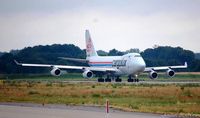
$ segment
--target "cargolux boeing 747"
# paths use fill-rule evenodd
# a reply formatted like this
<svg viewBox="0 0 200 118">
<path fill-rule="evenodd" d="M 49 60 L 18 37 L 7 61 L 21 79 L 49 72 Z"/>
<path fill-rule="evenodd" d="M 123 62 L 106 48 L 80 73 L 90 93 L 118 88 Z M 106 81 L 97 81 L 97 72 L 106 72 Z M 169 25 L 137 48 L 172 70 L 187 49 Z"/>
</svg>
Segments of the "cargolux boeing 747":
<svg viewBox="0 0 200 118">
<path fill-rule="evenodd" d="M 139 81 L 138 76 L 139 75 L 144 72 L 148 72 L 149 74 L 149 78 L 151 79 L 155 79 L 159 76 L 158 75 L 156 71 L 162 70 L 166 70 L 166 72 L 167 76 L 172 77 L 176 74 L 175 73 L 173 69 L 180 68 L 187 68 L 187 64 L 186 61 L 184 65 L 176 66 L 172 66 L 152 67 L 146 67 L 146 65 L 143 59 L 139 53 L 129 53 L 122 56 L 98 56 L 97 52 L 96 52 L 91 38 L 88 30 L 87 29 L 85 33 L 86 45 L 86 51 L 87 57 L 86 59 L 82 59 L 70 58 L 60 57 L 63 59 L 74 61 L 85 62 L 87 62 L 89 66 L 78 66 L 58 65 L 38 64 L 31 64 L 19 63 L 15 61 L 17 65 L 23 66 L 38 67 L 47 67 L 52 68 L 51 73 L 52 75 L 56 76 L 60 76 L 61 74 L 61 70 L 75 69 L 82 70 L 83 74 L 82 74 L 84 78 L 91 79 L 95 74 L 98 78 L 98 82 L 111 82 L 111 80 L 115 80 L 117 82 L 121 82 L 120 76 L 128 76 L 128 82 L 137 82 Z"/>
</svg>

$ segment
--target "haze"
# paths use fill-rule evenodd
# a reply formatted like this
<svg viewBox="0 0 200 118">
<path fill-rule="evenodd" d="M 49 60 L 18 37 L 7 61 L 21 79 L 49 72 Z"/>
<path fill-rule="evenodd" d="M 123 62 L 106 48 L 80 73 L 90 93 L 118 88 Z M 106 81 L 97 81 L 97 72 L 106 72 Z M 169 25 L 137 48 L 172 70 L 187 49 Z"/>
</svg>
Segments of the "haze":
<svg viewBox="0 0 200 118">
<path fill-rule="evenodd" d="M 107 51 L 114 48 L 123 51 L 132 48 L 138 48 L 141 50 L 152 47 L 153 45 L 170 46 L 176 47 L 179 46 L 195 52 L 200 52 L 200 48 L 199 44 L 200 38 L 200 0 L 0 0 L 0 51 L 9 51 L 12 49 L 21 49 L 25 47 L 39 45 L 62 44 L 73 44 L 78 46 L 83 49 L 85 48 L 85 38 L 84 34 L 86 29 L 89 29 L 95 46 L 97 50 L 103 50 Z"/>
</svg>

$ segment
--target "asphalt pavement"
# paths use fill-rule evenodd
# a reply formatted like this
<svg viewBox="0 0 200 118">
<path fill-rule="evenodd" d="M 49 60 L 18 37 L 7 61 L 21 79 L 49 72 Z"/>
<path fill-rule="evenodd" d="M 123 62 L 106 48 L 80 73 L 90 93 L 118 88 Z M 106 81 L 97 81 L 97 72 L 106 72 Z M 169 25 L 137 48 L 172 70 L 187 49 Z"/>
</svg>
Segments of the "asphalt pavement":
<svg viewBox="0 0 200 118">
<path fill-rule="evenodd" d="M 94 107 L 80 106 L 76 106 L 56 105 L 47 105 L 43 106 L 38 104 L 15 103 L 1 103 L 0 106 L 0 118 L 165 118 L 165 116 L 158 114 L 145 113 L 131 112 L 125 112 L 117 110 L 110 110 L 110 113 L 106 114 L 105 109 L 104 107 Z"/>
</svg>

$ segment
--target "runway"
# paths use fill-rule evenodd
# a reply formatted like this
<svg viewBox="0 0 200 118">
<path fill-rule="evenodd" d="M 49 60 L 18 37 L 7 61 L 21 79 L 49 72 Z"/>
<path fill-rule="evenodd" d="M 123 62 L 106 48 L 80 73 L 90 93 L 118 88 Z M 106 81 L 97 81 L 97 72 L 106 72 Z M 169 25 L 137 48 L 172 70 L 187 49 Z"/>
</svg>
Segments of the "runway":
<svg viewBox="0 0 200 118">
<path fill-rule="evenodd" d="M 107 116 L 103 107 L 97 108 L 99 107 L 90 107 L 76 106 L 56 105 L 48 105 L 44 106 L 37 104 L 30 104 L 26 103 L 22 104 L 15 104 L 9 103 L 5 104 L 0 104 L 0 118 L 104 118 Z M 126 112 L 115 110 L 112 109 L 107 117 L 108 118 L 164 118 L 166 117 L 167 118 L 167 116 L 163 116 L 158 114 L 144 113 L 130 112 Z"/>
<path fill-rule="evenodd" d="M 73 80 L 69 81 L 63 81 L 61 82 L 68 83 L 114 83 L 112 84 L 116 83 L 120 83 L 118 84 L 122 83 L 125 84 L 123 83 L 128 84 L 182 84 L 180 85 L 185 84 L 200 84 L 200 81 L 166 81 L 168 80 L 164 81 L 146 81 L 132 82 L 123 81 L 121 82 L 113 82 L 115 81 L 109 82 L 100 82 L 88 80 L 76 81 L 71 81 Z"/>
</svg>

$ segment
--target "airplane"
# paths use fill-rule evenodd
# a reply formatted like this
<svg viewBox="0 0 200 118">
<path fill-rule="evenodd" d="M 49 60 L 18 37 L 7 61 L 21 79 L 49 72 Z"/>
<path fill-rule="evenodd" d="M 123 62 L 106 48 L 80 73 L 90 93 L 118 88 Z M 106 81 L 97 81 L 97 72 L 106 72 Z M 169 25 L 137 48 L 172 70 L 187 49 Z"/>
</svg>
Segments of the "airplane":
<svg viewBox="0 0 200 118">
<path fill-rule="evenodd" d="M 59 58 L 74 61 L 88 63 L 89 66 L 75 66 L 63 65 L 37 64 L 19 63 L 15 60 L 14 60 L 16 64 L 20 66 L 39 67 L 43 67 L 52 68 L 51 72 L 50 73 L 54 76 L 60 76 L 61 74 L 61 70 L 66 70 L 70 69 L 80 70 L 83 72 L 82 75 L 84 78 L 89 79 L 93 78 L 94 75 L 98 77 L 98 82 L 110 82 L 113 80 L 116 82 L 120 82 L 122 81 L 121 76 L 126 76 L 128 77 L 127 81 L 130 82 L 139 82 L 138 75 L 139 75 L 144 72 L 148 72 L 150 74 L 148 74 L 150 79 L 155 79 L 159 76 L 158 75 L 157 71 L 162 70 L 166 70 L 166 74 L 169 78 L 174 77 L 175 73 L 176 72 L 172 69 L 183 68 L 187 68 L 187 63 L 186 61 L 184 65 L 175 66 L 171 66 L 151 67 L 146 67 L 145 61 L 139 53 L 130 53 L 120 56 L 99 56 L 96 51 L 94 46 L 88 29 L 85 31 L 86 49 L 86 59 L 79 59 L 73 58 L 61 57 Z"/>
</svg>

